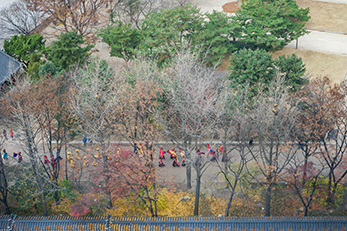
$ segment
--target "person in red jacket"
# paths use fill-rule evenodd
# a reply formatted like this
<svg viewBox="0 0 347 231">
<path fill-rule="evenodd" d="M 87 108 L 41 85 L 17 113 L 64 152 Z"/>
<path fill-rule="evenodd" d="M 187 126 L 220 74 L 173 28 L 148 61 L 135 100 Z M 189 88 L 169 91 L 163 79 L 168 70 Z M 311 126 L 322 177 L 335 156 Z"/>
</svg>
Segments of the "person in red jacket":
<svg viewBox="0 0 347 231">
<path fill-rule="evenodd" d="M 18 163 L 20 163 L 24 160 L 23 159 L 20 151 L 18 154 Z"/>
<path fill-rule="evenodd" d="M 166 152 L 164 150 L 163 152 L 163 147 L 161 147 L 159 154 L 159 159 L 165 159 L 164 153 Z"/>
</svg>

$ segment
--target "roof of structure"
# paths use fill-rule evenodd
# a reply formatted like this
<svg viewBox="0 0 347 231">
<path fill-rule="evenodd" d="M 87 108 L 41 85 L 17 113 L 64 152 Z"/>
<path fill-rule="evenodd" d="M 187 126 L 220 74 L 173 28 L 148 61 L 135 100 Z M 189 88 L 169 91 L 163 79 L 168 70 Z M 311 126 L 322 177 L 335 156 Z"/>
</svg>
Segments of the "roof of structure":
<svg viewBox="0 0 347 231">
<path fill-rule="evenodd" d="M 2 84 L 5 82 L 22 67 L 22 64 L 18 61 L 4 52 L 0 50 L 0 84 Z"/>
</svg>

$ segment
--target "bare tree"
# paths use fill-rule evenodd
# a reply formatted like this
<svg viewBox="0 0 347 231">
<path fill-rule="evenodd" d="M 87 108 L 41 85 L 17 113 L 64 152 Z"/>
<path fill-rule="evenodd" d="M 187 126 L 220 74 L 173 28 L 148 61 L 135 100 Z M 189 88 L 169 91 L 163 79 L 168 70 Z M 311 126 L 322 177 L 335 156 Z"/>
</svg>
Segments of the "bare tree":
<svg viewBox="0 0 347 231">
<path fill-rule="evenodd" d="M 19 137 L 19 141 L 26 155 L 29 157 L 31 166 L 35 179 L 38 188 L 40 193 L 43 206 L 43 211 L 45 216 L 47 216 L 47 206 L 43 184 L 43 180 L 42 175 L 39 168 L 40 162 L 38 152 L 38 145 L 41 140 L 40 137 L 41 128 L 38 125 L 38 119 L 35 115 L 35 104 L 36 102 L 31 93 L 32 87 L 28 80 L 24 79 L 22 83 L 18 84 L 14 87 L 6 94 L 5 94 L 1 100 L 3 106 L 3 110 L 7 118 L 6 122 L 22 134 L 20 139 Z"/>
<path fill-rule="evenodd" d="M 113 129 L 117 138 L 128 141 L 134 147 L 133 154 L 133 160 L 126 164 L 123 160 L 118 159 L 121 168 L 122 163 L 124 168 L 132 171 L 124 173 L 121 178 L 128 181 L 127 185 L 141 200 L 151 213 L 152 216 L 157 216 L 157 189 L 154 164 L 155 156 L 155 147 L 154 143 L 159 139 L 159 127 L 155 122 L 156 111 L 160 110 L 163 91 L 160 81 L 162 81 L 163 75 L 159 71 L 154 62 L 139 58 L 132 62 L 123 70 L 116 77 L 123 82 L 117 87 L 120 89 L 117 106 L 113 112 L 111 118 L 114 122 Z M 136 183 L 130 176 L 135 173 L 139 175 L 139 179 Z M 131 164 L 143 166 L 141 170 L 133 169 L 136 166 L 131 166 Z M 140 191 L 135 191 L 140 188 Z"/>
<path fill-rule="evenodd" d="M 69 83 L 66 77 L 63 75 L 55 77 L 51 76 L 45 78 L 42 77 L 41 81 L 33 85 L 33 97 L 36 103 L 35 111 L 35 115 L 37 118 L 38 125 L 40 128 L 42 139 L 46 142 L 43 142 L 43 154 L 49 156 L 49 162 L 40 160 L 43 167 L 48 178 L 51 179 L 54 190 L 54 195 L 57 206 L 60 202 L 58 191 L 59 191 L 58 182 L 61 168 L 60 164 L 62 159 L 61 154 L 62 148 L 66 144 L 70 130 L 72 129 L 74 125 L 72 121 L 72 117 L 66 105 L 68 103 Z M 46 154 L 46 147 L 48 150 L 48 154 Z"/>
<path fill-rule="evenodd" d="M 104 14 L 106 13 L 107 3 L 111 1 L 108 0 L 26 0 L 29 7 L 34 7 L 40 11 L 44 15 L 52 20 L 53 20 L 54 25 L 62 25 L 64 31 L 70 31 L 75 30 L 84 37 L 89 36 L 93 34 L 92 28 L 102 20 L 105 18 Z"/>
<path fill-rule="evenodd" d="M 242 89 L 238 89 L 236 92 L 232 92 L 232 90 L 225 86 L 223 97 L 220 97 L 220 102 L 223 109 L 216 112 L 217 116 L 218 125 L 216 130 L 223 145 L 221 150 L 223 155 L 222 164 L 220 159 L 215 160 L 220 170 L 220 174 L 222 174 L 230 191 L 229 199 L 225 211 L 225 216 L 229 216 L 231 205 L 236 192 L 236 188 L 241 180 L 245 177 L 247 164 L 251 159 L 248 148 L 250 137 L 251 139 L 251 124 L 248 117 L 249 113 L 249 104 L 246 90 Z"/>
<path fill-rule="evenodd" d="M 169 80 L 168 87 L 168 101 L 165 112 L 158 116 L 158 120 L 168 138 L 186 154 L 187 163 L 186 164 L 187 188 L 191 188 L 191 169 L 193 157 L 196 151 L 204 141 L 210 139 L 213 134 L 212 129 L 215 125 L 214 110 L 216 110 L 216 101 L 218 97 L 218 81 L 213 68 L 207 68 L 202 61 L 199 61 L 198 57 L 189 51 L 180 51 L 175 58 L 170 69 L 168 69 Z"/>
<path fill-rule="evenodd" d="M 295 125 L 297 109 L 293 99 L 288 96 L 287 88 L 284 86 L 282 78 L 279 76 L 270 83 L 269 90 L 260 92 L 253 105 L 252 112 L 250 116 L 251 122 L 253 129 L 253 135 L 255 139 L 260 144 L 256 145 L 249 145 L 249 151 L 255 163 L 259 168 L 264 180 L 257 177 L 253 178 L 261 181 L 266 185 L 265 194 L 265 216 L 270 216 L 271 200 L 271 195 L 272 189 L 280 178 L 283 171 L 295 154 L 297 149 L 294 145 L 292 138 L 292 132 Z"/>
<path fill-rule="evenodd" d="M 70 73 L 70 77 L 72 84 L 70 98 L 70 109 L 77 120 L 76 122 L 85 137 L 88 137 L 96 142 L 100 149 L 101 158 L 104 171 L 107 172 L 108 168 L 107 153 L 110 146 L 110 139 L 112 138 L 113 130 L 113 122 L 111 118 L 111 114 L 114 110 L 117 103 L 117 91 L 119 84 L 115 79 L 114 73 L 111 68 L 109 68 L 106 62 L 101 60 L 93 59 L 89 61 L 89 63 L 82 68 L 78 67 Z M 108 184 L 105 184 L 106 186 L 105 190 L 108 194 L 109 202 L 109 206 L 112 206 L 112 202 L 110 192 L 108 189 Z M 106 179 L 107 182 L 110 179 Z"/>
<path fill-rule="evenodd" d="M 333 204 L 337 187 L 345 177 L 347 175 L 347 171 L 343 166 L 346 160 L 347 142 L 347 120 L 346 116 L 347 110 L 346 104 L 347 88 L 345 81 L 340 84 L 332 85 L 328 78 L 323 78 L 311 82 L 311 91 L 308 100 L 316 105 L 315 109 L 315 114 L 319 115 L 324 119 L 315 121 L 318 127 L 316 136 L 322 144 L 318 146 L 320 156 L 327 166 L 329 170 L 328 176 L 327 201 L 329 205 Z"/>
<path fill-rule="evenodd" d="M 110 13 L 110 18 L 111 22 L 119 21 L 126 24 L 129 23 L 134 27 L 141 28 L 141 23 L 144 18 L 150 13 L 154 11 L 155 12 L 159 11 L 165 8 L 172 8 L 178 6 L 183 6 L 188 3 L 188 0 L 157 0 L 121 0 L 114 2 L 111 8 Z"/>
<path fill-rule="evenodd" d="M 304 215 L 307 216 L 309 208 L 314 200 L 318 185 L 318 180 L 326 166 L 320 157 L 319 152 L 321 144 L 321 140 L 325 138 L 326 134 L 332 126 L 331 120 L 327 116 L 330 110 L 328 106 L 321 107 L 328 103 L 327 92 L 329 87 L 328 80 L 311 80 L 309 84 L 304 85 L 300 91 L 296 92 L 294 96 L 298 101 L 298 113 L 293 136 L 295 140 L 298 144 L 301 150 L 301 155 L 296 155 L 292 160 L 288 169 L 288 182 L 293 185 L 295 191 L 304 207 Z"/>
<path fill-rule="evenodd" d="M 317 154 L 315 155 L 307 155 L 308 152 L 302 151 L 302 156 L 298 155 L 293 158 L 288 169 L 288 175 L 286 178 L 288 183 L 292 185 L 301 202 L 304 207 L 304 216 L 307 216 L 309 209 L 314 201 L 316 192 L 319 186 L 319 178 L 325 169 L 324 162 L 320 161 Z"/>
<path fill-rule="evenodd" d="M 106 62 L 98 59 L 92 59 L 82 68 L 78 67 L 69 74 L 72 83 L 72 87 L 70 97 L 70 107 L 72 111 L 76 116 L 81 130 L 86 137 L 89 137 L 100 143 L 105 143 L 105 138 L 110 137 L 110 129 L 108 129 L 110 121 L 108 121 L 110 113 L 115 107 L 118 83 L 115 80 L 114 74 L 111 68 L 109 68 Z"/>
<path fill-rule="evenodd" d="M 8 33 L 10 37 L 11 35 L 23 33 L 24 35 L 28 35 L 34 29 L 38 26 L 41 20 L 42 14 L 34 5 L 30 5 L 27 0 L 20 0 L 12 3 L 8 6 L 4 8 L 0 11 L 0 17 L 1 27 L 3 28 L 2 33 Z"/>
<path fill-rule="evenodd" d="M 141 58 L 134 61 L 123 71 L 117 76 L 123 83 L 120 87 L 119 104 L 114 113 L 115 127 L 115 132 L 121 139 L 126 140 L 133 146 L 142 142 L 146 147 L 147 150 L 154 150 L 153 144 L 158 138 L 158 126 L 154 122 L 154 117 L 158 109 L 161 105 L 160 101 L 163 96 L 163 90 L 159 83 L 166 77 L 161 73 L 160 73 L 155 63 Z"/>
</svg>

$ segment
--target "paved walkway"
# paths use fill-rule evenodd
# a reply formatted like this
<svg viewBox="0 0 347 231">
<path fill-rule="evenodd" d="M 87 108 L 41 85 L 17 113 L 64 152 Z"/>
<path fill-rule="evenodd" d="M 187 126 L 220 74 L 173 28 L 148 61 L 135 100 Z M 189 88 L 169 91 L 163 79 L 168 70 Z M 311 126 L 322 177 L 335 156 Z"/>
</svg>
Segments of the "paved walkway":
<svg viewBox="0 0 347 231">
<path fill-rule="evenodd" d="M 310 33 L 303 36 L 298 39 L 298 48 L 315 51 L 322 52 L 332 53 L 342 55 L 347 55 L 347 35 L 337 33 L 333 33 L 316 31 L 310 31 Z M 296 41 L 293 41 L 287 46 L 295 48 L 296 46 Z"/>
</svg>

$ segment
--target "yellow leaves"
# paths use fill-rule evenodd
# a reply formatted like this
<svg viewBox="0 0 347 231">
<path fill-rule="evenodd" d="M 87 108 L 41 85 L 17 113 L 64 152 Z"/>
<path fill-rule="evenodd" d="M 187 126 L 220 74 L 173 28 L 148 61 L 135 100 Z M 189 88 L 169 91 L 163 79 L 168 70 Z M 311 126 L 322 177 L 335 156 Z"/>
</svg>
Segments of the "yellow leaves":
<svg viewBox="0 0 347 231">
<path fill-rule="evenodd" d="M 159 194 L 158 207 L 158 215 L 161 216 L 166 216 L 170 217 L 177 216 L 190 216 L 193 214 L 194 208 L 194 196 L 195 195 L 182 192 L 172 193 L 174 192 L 163 192 Z M 192 199 L 185 201 L 181 201 L 182 198 L 188 196 Z"/>
<path fill-rule="evenodd" d="M 51 208 L 50 215 L 54 215 L 58 216 L 61 215 L 65 216 L 70 215 L 70 210 L 69 206 L 71 205 L 71 201 L 67 198 L 64 198 L 60 200 L 60 204 L 58 205 L 52 204 Z"/>
</svg>

